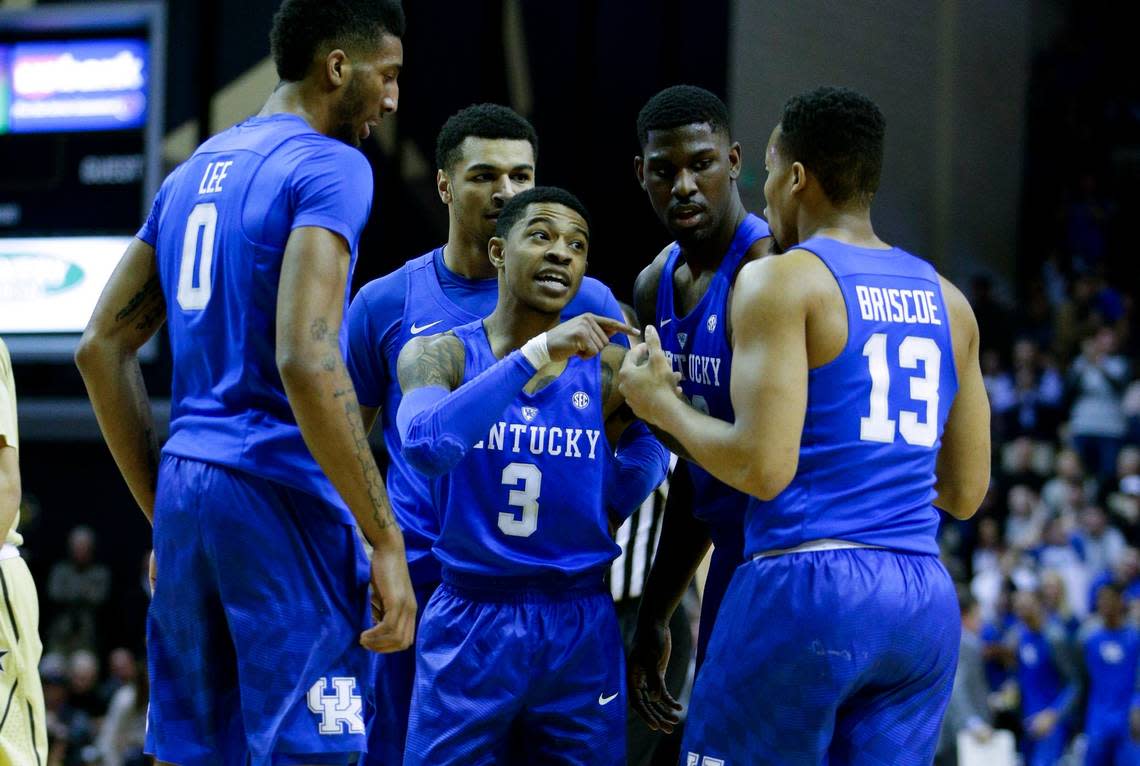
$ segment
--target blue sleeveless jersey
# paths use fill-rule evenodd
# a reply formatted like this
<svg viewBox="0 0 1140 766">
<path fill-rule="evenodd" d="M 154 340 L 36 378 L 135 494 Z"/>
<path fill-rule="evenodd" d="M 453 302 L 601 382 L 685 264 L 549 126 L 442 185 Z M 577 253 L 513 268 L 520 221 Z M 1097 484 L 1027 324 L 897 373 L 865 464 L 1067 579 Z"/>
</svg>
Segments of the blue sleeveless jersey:
<svg viewBox="0 0 1140 766">
<path fill-rule="evenodd" d="M 605 433 L 599 357 L 588 360 L 571 359 L 561 376 L 532 395 L 523 391 L 452 472 L 431 481 L 431 493 L 441 524 L 434 550 L 442 565 L 444 580 L 466 581 L 498 578 L 527 587 L 545 583 L 555 585 L 591 575 L 600 578 L 620 550 L 610 536 L 603 495 L 603 472 L 608 446 Z M 480 320 L 454 330 L 466 349 L 464 383 L 497 362 Z"/>
<path fill-rule="evenodd" d="M 813 540 L 838 539 L 913 553 L 938 554 L 935 535 L 939 521 L 938 511 L 933 507 L 936 459 L 941 436 L 957 387 L 949 321 L 937 273 L 928 263 L 899 249 L 879 250 L 859 248 L 826 238 L 813 238 L 796 247 L 816 254 L 835 276 L 846 302 L 848 335 L 845 347 L 835 360 L 809 372 L 807 404 L 797 472 L 789 486 L 772 501 L 750 500 L 746 524 L 745 555 L 794 547 Z"/>
<path fill-rule="evenodd" d="M 354 266 L 358 240 L 372 205 L 371 167 L 359 151 L 316 132 L 298 116 L 280 114 L 246 121 L 210 139 L 167 178 L 138 237 L 156 248 L 158 270 L 165 297 L 173 363 L 170 437 L 164 447 L 165 453 L 231 467 L 306 491 L 348 511 L 304 443 L 281 382 L 274 357 L 278 283 L 285 245 L 293 228 L 315 226 L 332 230 L 349 244 Z M 347 328 L 342 328 L 341 347 L 346 352 Z"/>
<path fill-rule="evenodd" d="M 438 334 L 488 316 L 497 304 L 497 279 L 469 279 L 447 272 L 441 247 L 411 260 L 394 272 L 362 287 L 349 311 L 350 341 L 349 369 L 362 405 L 380 407 L 379 422 L 390 460 L 385 481 L 391 505 L 403 532 L 411 577 L 415 583 L 439 582 L 439 565 L 430 552 L 439 530 L 438 515 L 427 479 L 402 460 L 401 443 L 396 417 L 402 395 L 396 372 L 399 352 L 412 337 Z M 620 307 L 605 284 L 586 276 L 577 294 L 563 312 L 564 319 L 588 312 L 622 319 Z M 441 279 L 448 280 L 448 292 Z"/>
<path fill-rule="evenodd" d="M 1090 633 L 1083 641 L 1083 659 L 1089 682 L 1086 712 L 1086 732 L 1127 727 L 1129 709 L 1136 701 L 1137 674 L 1140 667 L 1140 631 L 1130 625 L 1113 631 L 1102 626 Z"/>
<path fill-rule="evenodd" d="M 750 213 L 738 227 L 731 244 L 702 298 L 687 316 L 677 316 L 674 289 L 674 276 L 681 257 L 680 247 L 674 244 L 664 265 L 657 293 L 656 322 L 663 349 L 677 371 L 682 374 L 681 388 L 694 406 L 713 417 L 730 422 L 734 420 L 729 383 L 732 360 L 731 345 L 727 332 L 729 294 L 737 272 L 750 247 L 758 240 L 770 236 L 768 223 Z M 697 517 L 713 524 L 715 535 L 723 527 L 740 527 L 748 502 L 748 496 L 722 483 L 696 464 L 690 464 L 689 468 L 694 488 L 693 514 Z"/>
</svg>

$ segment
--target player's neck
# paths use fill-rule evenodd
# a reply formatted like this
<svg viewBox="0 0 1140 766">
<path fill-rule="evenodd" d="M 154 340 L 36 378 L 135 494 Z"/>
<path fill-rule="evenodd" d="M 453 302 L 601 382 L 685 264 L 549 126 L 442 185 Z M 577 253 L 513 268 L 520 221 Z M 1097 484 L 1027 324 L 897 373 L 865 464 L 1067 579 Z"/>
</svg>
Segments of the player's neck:
<svg viewBox="0 0 1140 766">
<path fill-rule="evenodd" d="M 493 351 L 498 359 L 519 348 L 532 338 L 557 326 L 560 320 L 559 316 L 540 312 L 513 299 L 500 286 L 500 297 L 495 309 L 483 322 Z"/>
<path fill-rule="evenodd" d="M 681 244 L 681 254 L 693 275 L 708 271 L 715 271 L 719 268 L 735 237 L 738 228 L 747 216 L 747 211 L 740 199 L 738 194 L 734 193 L 729 213 L 727 214 L 717 232 L 704 241 Z"/>
<path fill-rule="evenodd" d="M 281 82 L 269 97 L 258 114 L 259 118 L 278 114 L 293 114 L 302 118 L 317 132 L 328 135 L 330 128 L 329 109 L 319 106 L 320 101 L 307 93 L 304 80 L 297 82 Z"/>
<path fill-rule="evenodd" d="M 449 237 L 443 253 L 444 262 L 449 271 L 468 279 L 485 279 L 494 278 L 497 273 L 488 256 L 487 240 L 480 236 L 474 237 L 467 234 L 452 220 L 449 225 Z"/>
<path fill-rule="evenodd" d="M 889 245 L 877 237 L 873 229 L 868 208 L 830 208 L 818 211 L 808 211 L 801 208 L 797 228 L 802 242 L 814 237 L 825 237 L 858 247 L 874 249 L 889 249 Z"/>
</svg>

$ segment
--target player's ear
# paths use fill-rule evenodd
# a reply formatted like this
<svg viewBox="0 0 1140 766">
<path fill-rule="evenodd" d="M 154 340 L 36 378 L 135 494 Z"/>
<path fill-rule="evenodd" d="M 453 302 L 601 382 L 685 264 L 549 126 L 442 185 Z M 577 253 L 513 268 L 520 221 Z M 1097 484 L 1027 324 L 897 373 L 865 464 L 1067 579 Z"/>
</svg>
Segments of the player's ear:
<svg viewBox="0 0 1140 766">
<path fill-rule="evenodd" d="M 491 263 L 497 270 L 503 267 L 505 259 L 504 253 L 505 243 L 505 239 L 495 236 L 490 239 L 488 243 L 488 256 Z"/>
<path fill-rule="evenodd" d="M 729 166 L 729 175 L 732 180 L 738 180 L 742 166 L 742 148 L 739 142 L 733 142 L 729 148 L 728 154 Z"/>
<path fill-rule="evenodd" d="M 453 199 L 451 189 L 450 178 L 442 168 L 437 171 L 436 185 L 438 194 L 441 200 L 445 205 L 449 205 Z"/>
<path fill-rule="evenodd" d="M 644 170 L 644 159 L 640 156 L 635 156 L 634 161 L 634 168 L 636 177 L 639 185 L 643 190 L 645 189 Z"/>
<path fill-rule="evenodd" d="M 325 59 L 325 74 L 328 81 L 334 88 L 340 87 L 346 84 L 348 80 L 350 64 L 346 53 L 340 49 L 335 49 L 329 52 Z"/>
<path fill-rule="evenodd" d="M 806 187 L 807 177 L 806 170 L 802 164 L 797 161 L 792 164 L 791 172 L 792 186 L 791 190 L 793 193 L 802 191 Z"/>
</svg>

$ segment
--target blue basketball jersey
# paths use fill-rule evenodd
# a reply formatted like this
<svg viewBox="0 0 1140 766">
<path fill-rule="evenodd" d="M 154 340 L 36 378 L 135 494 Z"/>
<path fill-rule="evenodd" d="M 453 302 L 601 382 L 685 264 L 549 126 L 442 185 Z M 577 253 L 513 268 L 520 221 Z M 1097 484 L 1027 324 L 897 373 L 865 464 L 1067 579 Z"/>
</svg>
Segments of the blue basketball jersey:
<svg viewBox="0 0 1140 766">
<path fill-rule="evenodd" d="M 609 534 L 603 492 L 604 461 L 610 448 L 606 440 L 601 385 L 600 358 L 582 360 L 574 357 L 558 378 L 532 395 L 522 391 L 489 431 L 451 472 L 431 481 L 431 494 L 442 525 L 433 550 L 443 566 L 444 582 L 477 578 L 508 578 L 532 588 L 536 583 L 557 582 L 596 574 L 600 584 L 603 571 L 620 551 Z M 464 383 L 497 362 L 480 320 L 454 329 L 466 349 Z"/>
<path fill-rule="evenodd" d="M 1045 632 L 1031 630 L 1023 624 L 1018 630 L 1017 655 L 1017 676 L 1021 697 L 1021 710 L 1023 717 L 1028 717 L 1047 708 L 1055 707 L 1066 682 L 1059 669 L 1053 648 Z"/>
<path fill-rule="evenodd" d="M 380 407 L 380 424 L 390 459 L 386 480 L 391 506 L 403 531 L 411 576 L 415 583 L 439 582 L 439 565 L 429 553 L 439 531 L 439 516 L 426 478 L 402 460 L 401 443 L 396 417 L 402 395 L 396 372 L 399 352 L 412 337 L 441 333 L 477 321 L 493 312 L 498 296 L 497 279 L 468 279 L 447 270 L 441 247 L 411 260 L 394 272 L 363 287 L 349 308 L 350 344 L 349 368 L 362 404 Z M 585 276 L 578 293 L 562 312 L 565 319 L 588 312 L 622 319 L 621 310 L 609 289 L 596 279 Z"/>
<path fill-rule="evenodd" d="M 314 226 L 331 230 L 348 242 L 354 266 L 358 240 L 372 205 L 371 167 L 359 151 L 317 132 L 295 114 L 252 118 L 210 139 L 165 180 L 139 238 L 156 248 L 158 270 L 166 302 L 173 361 L 170 437 L 163 450 L 168 454 L 224 465 L 298 488 L 348 511 L 305 445 L 286 396 L 275 362 L 277 291 L 285 245 L 293 228 Z M 347 329 L 342 327 L 341 346 L 346 351 Z"/>
<path fill-rule="evenodd" d="M 750 247 L 758 240 L 770 236 L 768 223 L 750 213 L 738 227 L 731 244 L 702 298 L 688 315 L 677 316 L 674 292 L 674 276 L 681 257 L 680 247 L 674 243 L 663 269 L 657 292 L 656 321 L 663 349 L 677 371 L 682 374 L 681 387 L 694 406 L 709 415 L 730 422 L 734 420 L 729 387 L 732 359 L 731 344 L 727 332 L 729 295 L 737 272 Z M 695 463 L 689 467 L 694 489 L 693 513 L 697 517 L 710 522 L 737 525 L 742 521 L 748 502 L 748 496 L 722 483 Z"/>
<path fill-rule="evenodd" d="M 797 472 L 789 486 L 772 501 L 750 500 L 746 524 L 745 554 L 792 548 L 813 540 L 837 539 L 912 553 L 938 554 L 935 536 L 940 517 L 933 505 L 936 460 L 943 428 L 958 387 L 948 318 L 937 272 L 926 262 L 897 248 L 882 250 L 858 248 L 831 239 L 813 238 L 797 246 L 818 256 L 836 278 L 846 303 L 848 335 L 845 347 L 835 360 L 809 372 L 807 404 Z"/>
<path fill-rule="evenodd" d="M 1140 631 L 1133 627 L 1128 626 L 1115 630 L 1101 627 L 1091 633 L 1083 642 L 1084 663 L 1089 681 L 1086 715 L 1086 730 L 1091 731 L 1124 726 L 1128 719 L 1128 710 L 1133 706 L 1136 693 L 1138 667 L 1140 663 Z"/>
</svg>

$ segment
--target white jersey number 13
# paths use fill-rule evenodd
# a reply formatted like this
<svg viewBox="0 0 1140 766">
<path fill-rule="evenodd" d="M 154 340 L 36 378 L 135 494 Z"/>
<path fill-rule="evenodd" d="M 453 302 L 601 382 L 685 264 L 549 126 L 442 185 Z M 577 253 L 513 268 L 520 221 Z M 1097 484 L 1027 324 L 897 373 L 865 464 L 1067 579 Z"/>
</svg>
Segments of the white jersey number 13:
<svg viewBox="0 0 1140 766">
<path fill-rule="evenodd" d="M 934 339 L 907 335 L 897 349 L 899 367 L 917 370 L 919 361 L 924 363 L 923 375 L 910 376 L 910 398 L 925 404 L 925 412 L 920 420 L 920 413 L 903 409 L 898 412 L 898 431 L 906 443 L 916 446 L 932 447 L 937 439 L 941 351 Z M 863 346 L 863 355 L 867 358 L 872 382 L 869 416 L 860 418 L 860 438 L 864 441 L 891 443 L 895 440 L 896 421 L 890 417 L 889 409 L 890 369 L 888 362 L 887 337 L 886 333 L 874 333 Z"/>
</svg>

